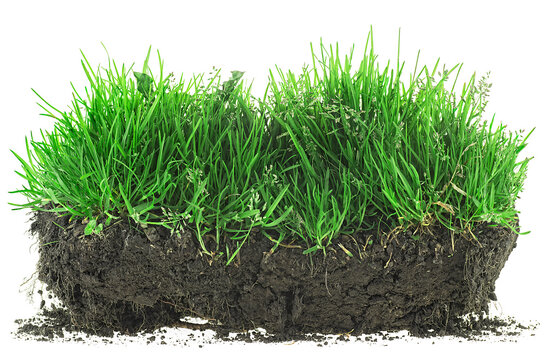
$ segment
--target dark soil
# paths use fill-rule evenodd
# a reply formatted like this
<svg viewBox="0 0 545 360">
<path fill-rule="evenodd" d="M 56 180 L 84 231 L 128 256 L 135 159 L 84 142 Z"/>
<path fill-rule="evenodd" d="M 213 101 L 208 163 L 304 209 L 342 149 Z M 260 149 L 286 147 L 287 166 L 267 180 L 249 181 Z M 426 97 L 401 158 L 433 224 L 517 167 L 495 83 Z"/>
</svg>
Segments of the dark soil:
<svg viewBox="0 0 545 360">
<path fill-rule="evenodd" d="M 162 227 L 141 228 L 124 221 L 109 226 L 99 235 L 83 236 L 84 225 L 52 213 L 35 212 L 31 232 L 38 235 L 40 257 L 38 265 L 39 277 L 66 307 L 71 326 L 91 333 L 110 334 L 115 330 L 130 334 L 143 330 L 151 331 L 164 326 L 190 326 L 179 321 L 186 316 L 207 318 L 220 337 L 230 331 L 240 332 L 258 327 L 263 328 L 277 341 L 295 339 L 307 333 L 336 334 L 349 333 L 353 335 L 383 331 L 408 330 L 413 334 L 421 336 L 461 333 L 482 326 L 485 322 L 461 320 L 462 315 L 472 313 L 481 314 L 487 312 L 490 299 L 495 299 L 494 284 L 516 243 L 517 234 L 507 229 L 480 224 L 472 230 L 475 237 L 453 234 L 442 226 L 431 226 L 423 231 L 384 234 L 358 233 L 336 239 L 324 258 L 322 254 L 311 257 L 302 254 L 302 249 L 279 247 L 274 253 L 270 252 L 272 243 L 258 232 L 249 237 L 235 263 L 228 265 L 201 253 L 199 243 L 189 230 L 178 237 Z"/>
<path fill-rule="evenodd" d="M 392 341 L 415 341 L 405 333 L 392 333 L 384 331 L 356 336 L 348 333 L 344 334 L 328 335 L 312 333 L 308 334 L 295 333 L 289 339 L 284 336 L 265 333 L 261 331 L 246 331 L 238 333 L 230 333 L 223 328 L 213 325 L 200 325 L 185 323 L 179 323 L 175 328 L 186 327 L 196 331 L 187 333 L 172 331 L 172 328 L 163 327 L 152 332 L 146 331 L 125 334 L 115 333 L 110 329 L 105 328 L 99 333 L 87 328 L 80 328 L 72 324 L 70 316 L 67 310 L 53 305 L 53 309 L 47 308 L 42 309 L 38 315 L 28 319 L 17 320 L 18 328 L 14 334 L 16 338 L 24 340 L 67 342 L 81 342 L 92 344 L 134 343 L 133 342 L 164 345 L 179 345 L 186 346 L 197 345 L 202 348 L 204 344 L 227 343 L 249 343 L 256 342 L 271 343 L 291 341 L 315 343 L 318 347 L 332 345 L 342 342 L 353 341 L 387 345 Z M 516 341 L 524 333 L 534 337 L 534 331 L 539 324 L 533 323 L 526 325 L 521 324 L 511 317 L 504 318 L 494 317 L 472 316 L 467 319 L 456 319 L 450 323 L 454 324 L 439 333 L 431 331 L 418 337 L 430 338 L 447 335 L 459 341 L 478 341 L 511 342 Z M 203 330 L 215 330 L 215 335 L 208 334 Z"/>
</svg>

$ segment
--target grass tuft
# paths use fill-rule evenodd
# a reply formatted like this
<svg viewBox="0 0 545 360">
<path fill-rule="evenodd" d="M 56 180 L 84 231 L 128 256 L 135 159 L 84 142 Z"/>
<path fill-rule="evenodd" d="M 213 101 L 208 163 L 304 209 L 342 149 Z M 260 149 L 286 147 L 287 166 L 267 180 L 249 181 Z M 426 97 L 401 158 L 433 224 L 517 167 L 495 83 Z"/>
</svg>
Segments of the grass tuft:
<svg viewBox="0 0 545 360">
<path fill-rule="evenodd" d="M 413 70 L 408 83 L 401 82 L 404 63 L 379 69 L 370 32 L 361 62 L 353 61 L 354 49 L 346 56 L 339 55 L 338 47 L 320 45 L 318 51 L 312 50 L 312 66 L 303 67 L 301 74 L 271 69 L 269 85 L 263 99 L 255 99 L 237 71 L 222 83 L 219 70 L 180 80 L 163 73 L 163 62 L 158 52 L 159 72 L 155 77 L 148 68 L 149 50 L 141 72 L 109 60 L 108 67 L 93 69 L 83 53 L 82 66 L 90 84 L 83 94 L 74 89 L 71 107 L 63 112 L 38 95 L 45 116 L 55 119 L 53 131 L 40 131 L 41 139 L 27 138 L 25 157 L 13 152 L 23 166 L 20 175 L 28 184 L 13 192 L 25 195 L 27 201 L 14 207 L 58 212 L 89 220 L 85 234 L 99 233 L 115 219 L 128 218 L 142 226 L 159 223 L 177 233 L 187 228 L 195 231 L 204 253 L 232 262 L 254 228 L 264 232 L 274 251 L 284 240 L 297 238 L 305 253 L 324 252 L 339 234 L 386 225 L 387 229 L 427 226 L 437 222 L 454 231 L 469 231 L 478 221 L 513 227 L 516 217 L 515 202 L 525 180 L 529 159 L 517 159 L 530 134 L 512 133 L 492 119 L 482 120 L 490 87 L 486 76 L 477 81 L 474 74 L 457 95 L 454 90 L 462 66 L 439 70 L 438 65 Z M 454 85 L 446 87 L 453 76 Z"/>
</svg>

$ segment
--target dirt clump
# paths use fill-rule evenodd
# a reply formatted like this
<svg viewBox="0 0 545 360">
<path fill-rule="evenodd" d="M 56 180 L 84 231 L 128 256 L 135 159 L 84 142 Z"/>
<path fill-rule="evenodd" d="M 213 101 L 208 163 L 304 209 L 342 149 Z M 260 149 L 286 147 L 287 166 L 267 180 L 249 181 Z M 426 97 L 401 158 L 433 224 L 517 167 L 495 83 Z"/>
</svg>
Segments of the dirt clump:
<svg viewBox="0 0 545 360">
<path fill-rule="evenodd" d="M 251 235 L 242 248 L 236 261 L 228 266 L 221 260 L 214 260 L 201 252 L 199 243 L 192 232 L 187 231 L 178 236 L 159 226 L 150 226 L 146 229 L 134 226 L 128 221 L 122 221 L 107 227 L 98 235 L 84 236 L 84 224 L 48 212 L 35 212 L 30 231 L 38 236 L 40 256 L 38 266 L 39 279 L 62 301 L 73 326 L 97 333 L 114 330 L 132 334 L 144 330 L 151 331 L 164 326 L 176 326 L 184 316 L 204 318 L 221 333 L 263 328 L 279 341 L 310 333 L 355 335 L 385 331 L 407 330 L 416 335 L 453 331 L 463 315 L 471 313 L 487 313 L 489 301 L 494 298 L 494 284 L 510 253 L 516 245 L 517 233 L 505 228 L 480 224 L 472 230 L 475 237 L 456 234 L 441 226 L 432 226 L 417 235 L 409 231 L 379 235 L 375 232 L 362 232 L 341 236 L 334 240 L 326 255 L 303 256 L 301 248 L 279 248 L 271 254 L 272 243 L 258 231 Z"/>
</svg>

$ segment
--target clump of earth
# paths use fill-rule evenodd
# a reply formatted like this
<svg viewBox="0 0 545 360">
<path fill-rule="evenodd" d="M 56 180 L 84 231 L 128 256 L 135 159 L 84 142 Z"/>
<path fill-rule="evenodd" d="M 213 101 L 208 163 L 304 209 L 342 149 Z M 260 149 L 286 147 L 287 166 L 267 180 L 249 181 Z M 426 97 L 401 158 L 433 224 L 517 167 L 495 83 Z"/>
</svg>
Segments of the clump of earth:
<svg viewBox="0 0 545 360">
<path fill-rule="evenodd" d="M 105 228 L 101 234 L 84 235 L 84 224 L 48 212 L 35 212 L 31 229 L 39 244 L 38 277 L 63 305 L 42 309 L 41 316 L 20 321 L 16 335 L 49 340 L 63 337 L 67 333 L 90 334 L 110 338 L 116 334 L 148 334 L 151 340 L 165 342 L 157 332 L 169 327 L 183 327 L 199 331 L 213 330 L 219 340 L 263 341 L 311 340 L 321 342 L 339 341 L 350 336 L 362 339 L 402 331 L 420 337 L 451 335 L 466 338 L 478 337 L 484 334 L 515 334 L 528 329 L 514 320 L 487 316 L 490 301 L 495 299 L 494 284 L 516 243 L 517 234 L 509 229 L 482 223 L 472 229 L 472 236 L 454 233 L 437 224 L 420 231 L 405 231 L 385 233 L 361 232 L 341 236 L 333 241 L 326 255 L 305 256 L 301 248 L 281 247 L 271 253 L 272 243 L 258 231 L 252 233 L 242 248 L 235 262 L 227 266 L 220 260 L 214 260 L 201 252 L 199 243 L 191 231 L 173 234 L 161 226 L 137 227 L 125 220 Z M 188 317 L 206 319 L 205 325 L 180 320 Z"/>
</svg>

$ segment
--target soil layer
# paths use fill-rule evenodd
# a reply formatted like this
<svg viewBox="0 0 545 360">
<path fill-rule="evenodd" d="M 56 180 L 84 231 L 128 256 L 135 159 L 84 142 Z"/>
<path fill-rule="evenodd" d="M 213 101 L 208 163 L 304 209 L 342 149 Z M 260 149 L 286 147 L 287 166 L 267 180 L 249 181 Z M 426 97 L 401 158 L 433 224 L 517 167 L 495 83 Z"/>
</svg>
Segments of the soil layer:
<svg viewBox="0 0 545 360">
<path fill-rule="evenodd" d="M 238 331 L 260 327 L 279 337 L 308 333 L 338 334 L 343 333 L 357 334 L 407 329 L 414 334 L 424 334 L 428 331 L 447 329 L 465 314 L 487 312 L 490 299 L 495 299 L 494 284 L 516 243 L 517 234 L 508 229 L 482 223 L 472 230 L 473 236 L 458 235 L 441 226 L 430 226 L 422 231 L 382 234 L 361 232 L 336 238 L 325 256 L 321 253 L 312 257 L 302 254 L 303 249 L 295 247 L 280 247 L 271 254 L 272 242 L 258 232 L 252 234 L 242 248 L 235 262 L 226 267 L 223 259 L 215 260 L 201 252 L 199 243 L 191 231 L 184 232 L 179 236 L 162 227 L 149 226 L 146 230 L 124 221 L 113 224 L 97 235 L 84 236 L 85 224 L 48 212 L 35 212 L 30 232 L 38 235 L 39 249 L 38 276 L 66 307 L 75 326 L 93 331 L 114 330 L 130 333 L 178 324 L 184 316 L 206 318 L 218 329 Z M 207 237 L 210 250 L 215 242 L 211 237 Z"/>
</svg>

